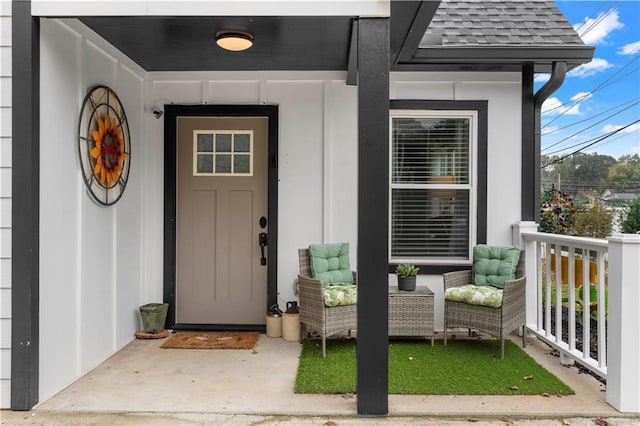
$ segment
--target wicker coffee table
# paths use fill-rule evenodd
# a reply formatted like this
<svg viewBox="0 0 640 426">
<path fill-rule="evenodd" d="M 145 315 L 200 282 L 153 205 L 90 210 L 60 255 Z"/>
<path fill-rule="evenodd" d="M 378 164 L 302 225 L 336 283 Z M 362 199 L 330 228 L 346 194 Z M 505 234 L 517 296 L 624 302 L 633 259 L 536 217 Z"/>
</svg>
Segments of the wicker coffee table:
<svg viewBox="0 0 640 426">
<path fill-rule="evenodd" d="M 400 291 L 397 286 L 389 286 L 388 312 L 389 322 L 389 337 L 420 337 L 431 338 L 431 342 L 432 346 L 434 342 L 434 296 L 432 291 L 425 286 L 417 286 L 414 291 Z"/>
</svg>

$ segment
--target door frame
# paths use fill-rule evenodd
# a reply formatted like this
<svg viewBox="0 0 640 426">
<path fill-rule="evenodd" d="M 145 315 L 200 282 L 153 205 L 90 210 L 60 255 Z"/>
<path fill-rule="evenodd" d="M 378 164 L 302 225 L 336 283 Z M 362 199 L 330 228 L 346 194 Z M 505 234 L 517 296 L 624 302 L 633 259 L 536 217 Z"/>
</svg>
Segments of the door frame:
<svg viewBox="0 0 640 426">
<path fill-rule="evenodd" d="M 278 215 L 278 105 L 181 105 L 167 104 L 164 108 L 164 227 L 163 292 L 163 301 L 169 305 L 165 328 L 179 329 L 184 328 L 242 330 L 248 329 L 264 331 L 265 326 L 225 324 L 191 324 L 187 325 L 176 323 L 177 238 L 177 117 L 266 117 L 268 121 L 268 182 L 267 186 L 268 210 L 267 304 L 264 308 L 265 318 L 269 306 L 277 303 Z"/>
</svg>

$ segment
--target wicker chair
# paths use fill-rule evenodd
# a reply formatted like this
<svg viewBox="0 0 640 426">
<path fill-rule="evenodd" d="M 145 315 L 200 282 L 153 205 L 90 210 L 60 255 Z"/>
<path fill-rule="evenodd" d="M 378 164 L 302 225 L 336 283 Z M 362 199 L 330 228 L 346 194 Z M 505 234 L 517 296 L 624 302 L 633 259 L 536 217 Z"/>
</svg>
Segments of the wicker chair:
<svg viewBox="0 0 640 426">
<path fill-rule="evenodd" d="M 298 249 L 300 272 L 298 276 L 298 288 L 300 323 L 300 340 L 306 337 L 308 332 L 313 331 L 320 335 L 322 340 L 322 355 L 326 357 L 326 337 L 346 331 L 350 334 L 351 330 L 355 330 L 357 325 L 357 316 L 356 305 L 328 307 L 324 305 L 322 281 L 311 278 L 309 249 Z M 354 282 L 356 282 L 356 275 L 354 271 Z"/>
<path fill-rule="evenodd" d="M 445 320 L 444 329 L 444 346 L 447 342 L 447 329 L 454 328 L 460 328 L 477 329 L 499 338 L 501 342 L 501 359 L 504 359 L 504 337 L 516 329 L 523 326 L 523 347 L 526 347 L 525 304 L 525 293 L 526 281 L 524 263 L 525 254 L 523 250 L 516 271 L 516 279 L 504 281 L 503 301 L 501 307 L 497 308 L 468 304 L 460 302 L 445 300 L 444 313 Z M 474 269 L 463 271 L 457 271 L 443 274 L 445 291 L 450 288 L 464 285 L 473 284 Z"/>
</svg>

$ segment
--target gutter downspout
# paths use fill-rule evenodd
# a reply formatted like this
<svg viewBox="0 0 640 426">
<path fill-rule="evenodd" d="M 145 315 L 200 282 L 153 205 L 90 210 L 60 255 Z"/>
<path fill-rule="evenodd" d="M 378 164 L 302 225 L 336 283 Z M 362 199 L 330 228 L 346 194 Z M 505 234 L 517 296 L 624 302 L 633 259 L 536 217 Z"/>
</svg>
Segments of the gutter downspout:
<svg viewBox="0 0 640 426">
<path fill-rule="evenodd" d="M 566 62 L 553 62 L 552 67 L 552 72 L 549 80 L 534 94 L 534 144 L 535 148 L 534 161 L 534 179 L 535 183 L 533 196 L 535 205 L 539 205 L 541 197 L 541 190 L 540 186 L 541 180 L 541 110 L 543 104 L 548 98 L 552 94 L 563 84 L 567 71 L 567 67 Z M 540 209 L 536 208 L 534 217 L 535 222 L 539 223 L 540 219 Z"/>
</svg>

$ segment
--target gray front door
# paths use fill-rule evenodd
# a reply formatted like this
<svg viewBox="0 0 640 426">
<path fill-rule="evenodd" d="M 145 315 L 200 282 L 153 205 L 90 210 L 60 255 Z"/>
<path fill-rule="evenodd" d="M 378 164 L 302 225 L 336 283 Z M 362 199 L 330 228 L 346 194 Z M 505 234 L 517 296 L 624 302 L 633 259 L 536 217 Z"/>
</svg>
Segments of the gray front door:
<svg viewBox="0 0 640 426">
<path fill-rule="evenodd" d="M 176 322 L 184 324 L 264 324 L 267 301 L 267 268 L 260 245 L 260 234 L 269 232 L 266 226 L 268 200 L 267 185 L 268 119 L 264 117 L 177 117 L 178 156 L 177 167 L 177 255 Z M 268 253 L 265 246 L 264 257 Z"/>
</svg>

